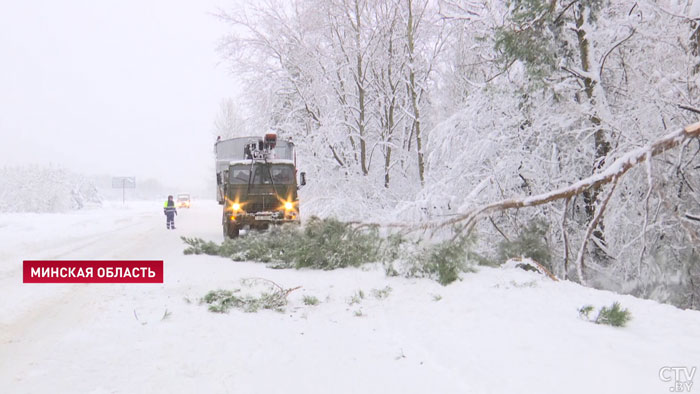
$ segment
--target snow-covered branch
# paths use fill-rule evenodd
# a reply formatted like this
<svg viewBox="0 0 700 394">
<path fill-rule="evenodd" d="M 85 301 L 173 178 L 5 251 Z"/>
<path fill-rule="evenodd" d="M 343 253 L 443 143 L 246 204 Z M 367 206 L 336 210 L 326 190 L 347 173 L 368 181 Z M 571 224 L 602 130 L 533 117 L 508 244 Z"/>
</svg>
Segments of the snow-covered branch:
<svg viewBox="0 0 700 394">
<path fill-rule="evenodd" d="M 526 197 L 506 199 L 473 209 L 447 221 L 430 223 L 420 226 L 426 228 L 444 227 L 459 224 L 464 225 L 467 231 L 474 227 L 477 220 L 487 214 L 494 211 L 537 206 L 558 200 L 570 198 L 587 190 L 596 188 L 620 178 L 630 169 L 649 158 L 657 155 L 675 147 L 687 139 L 700 137 L 700 122 L 699 122 L 668 134 L 661 138 L 643 147 L 630 151 L 616 160 L 600 172 L 570 185 L 550 192 Z"/>
</svg>

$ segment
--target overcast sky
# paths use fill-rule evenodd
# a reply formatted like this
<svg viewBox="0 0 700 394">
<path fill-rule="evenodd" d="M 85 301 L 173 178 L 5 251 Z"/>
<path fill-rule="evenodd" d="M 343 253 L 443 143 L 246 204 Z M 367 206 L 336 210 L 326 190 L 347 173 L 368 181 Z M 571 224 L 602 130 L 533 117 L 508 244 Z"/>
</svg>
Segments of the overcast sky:
<svg viewBox="0 0 700 394">
<path fill-rule="evenodd" d="M 33 163 L 51 163 L 84 173 L 158 178 L 179 190 L 200 189 L 213 178 L 213 142 L 212 125 L 222 99 L 237 96 L 237 84 L 215 50 L 217 41 L 229 28 L 209 14 L 219 7 L 229 8 L 230 0 L 110 0 L 106 1 L 76 0 L 4 1 L 0 15 L 0 166 Z"/>
</svg>

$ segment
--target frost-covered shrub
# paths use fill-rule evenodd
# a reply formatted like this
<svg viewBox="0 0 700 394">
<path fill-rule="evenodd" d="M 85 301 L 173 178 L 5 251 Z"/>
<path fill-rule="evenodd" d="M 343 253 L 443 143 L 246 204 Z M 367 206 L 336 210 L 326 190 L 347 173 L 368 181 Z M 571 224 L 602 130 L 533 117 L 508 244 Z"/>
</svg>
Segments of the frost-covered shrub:
<svg viewBox="0 0 700 394">
<path fill-rule="evenodd" d="M 0 212 L 36 212 L 40 213 L 57 212 L 80 209 L 92 204 L 99 205 L 102 199 L 94 184 L 89 180 L 82 176 L 60 168 L 36 166 L 24 166 L 20 167 L 8 167 L 0 168 Z"/>
</svg>

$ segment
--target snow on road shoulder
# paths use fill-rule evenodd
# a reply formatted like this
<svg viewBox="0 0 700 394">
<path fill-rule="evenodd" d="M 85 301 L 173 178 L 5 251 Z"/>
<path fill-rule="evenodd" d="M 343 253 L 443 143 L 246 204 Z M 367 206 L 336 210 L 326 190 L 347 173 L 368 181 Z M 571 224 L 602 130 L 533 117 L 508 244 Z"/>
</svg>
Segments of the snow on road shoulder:
<svg viewBox="0 0 700 394">
<path fill-rule="evenodd" d="M 22 285 L 22 260 L 85 259 L 102 259 L 141 258 L 146 257 L 141 255 L 127 255 L 123 253 L 125 245 L 130 245 L 134 240 L 134 234 L 141 234 L 155 227 L 162 215 L 160 204 L 154 201 L 142 201 L 125 204 L 106 203 L 100 208 L 62 213 L 10 213 L 0 214 L 0 285 L 5 303 L 0 320 L 0 327 L 8 324 L 22 314 L 33 314 L 41 310 L 45 300 L 63 296 L 72 289 L 81 286 L 56 284 L 36 285 Z"/>
<path fill-rule="evenodd" d="M 0 253 L 35 251 L 44 251 L 49 246 L 64 244 L 73 240 L 125 227 L 141 219 L 145 216 L 161 214 L 160 209 L 162 202 L 152 201 L 129 202 L 125 205 L 114 202 L 104 202 L 103 206 L 87 209 L 62 213 L 0 213 Z"/>
<path fill-rule="evenodd" d="M 47 382 L 61 391 L 150 392 L 343 393 L 366 392 L 412 393 L 438 392 L 457 393 L 567 392 L 571 393 L 662 392 L 665 384 L 658 379 L 658 369 L 666 365 L 691 366 L 700 358 L 700 347 L 694 337 L 700 328 L 700 314 L 629 297 L 589 289 L 568 283 L 556 283 L 535 274 L 515 270 L 483 269 L 446 288 L 426 279 L 387 278 L 380 270 L 345 269 L 336 271 L 270 270 L 257 263 L 237 263 L 216 257 L 193 256 L 171 263 L 171 275 L 163 286 L 122 287 L 120 297 L 101 297 L 100 314 L 82 320 L 80 326 L 54 337 L 44 350 L 53 357 L 19 368 L 19 388 L 48 389 Z M 227 314 L 211 313 L 196 300 L 211 289 L 241 287 L 240 278 L 265 277 L 287 288 L 303 286 L 290 294 L 286 312 L 261 311 L 252 314 L 234 310 Z M 577 308 L 585 304 L 608 305 L 618 299 L 634 316 L 626 329 L 596 325 L 578 318 Z M 316 296 L 322 302 L 315 307 L 303 304 L 303 295 Z M 391 288 L 387 298 L 377 298 L 372 291 Z M 361 289 L 366 296 L 355 304 L 353 300 Z"/>
</svg>

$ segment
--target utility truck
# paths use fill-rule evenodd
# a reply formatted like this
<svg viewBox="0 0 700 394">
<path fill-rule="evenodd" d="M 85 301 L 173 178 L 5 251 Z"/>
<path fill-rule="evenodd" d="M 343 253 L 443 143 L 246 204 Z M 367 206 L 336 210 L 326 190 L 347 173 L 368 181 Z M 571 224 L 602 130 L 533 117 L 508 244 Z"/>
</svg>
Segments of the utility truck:
<svg viewBox="0 0 700 394">
<path fill-rule="evenodd" d="M 223 207 L 222 221 L 224 236 L 230 238 L 238 237 L 241 229 L 266 229 L 271 225 L 287 223 L 299 223 L 299 203 L 297 189 L 306 184 L 305 173 L 301 172 L 297 183 L 296 153 L 293 142 L 289 140 L 278 140 L 276 134 L 265 134 L 263 138 L 257 137 L 240 137 L 217 141 L 215 145 L 217 188 L 217 200 Z"/>
</svg>

